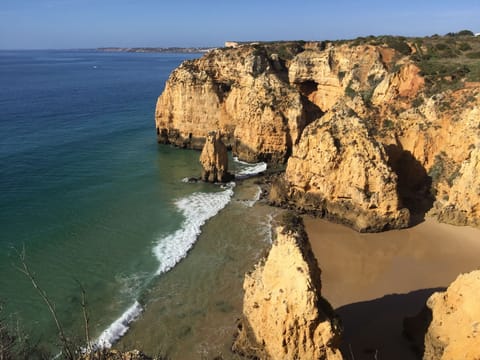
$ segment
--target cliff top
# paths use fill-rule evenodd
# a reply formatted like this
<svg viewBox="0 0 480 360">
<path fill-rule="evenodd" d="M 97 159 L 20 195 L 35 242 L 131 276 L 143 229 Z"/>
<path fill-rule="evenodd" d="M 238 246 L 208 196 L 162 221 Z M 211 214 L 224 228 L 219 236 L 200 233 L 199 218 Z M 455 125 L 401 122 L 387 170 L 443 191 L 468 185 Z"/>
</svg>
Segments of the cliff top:
<svg viewBox="0 0 480 360">
<path fill-rule="evenodd" d="M 480 82 L 480 37 L 469 30 L 463 30 L 456 33 L 449 33 L 442 36 L 437 34 L 425 37 L 413 37 L 393 36 L 389 35 L 360 37 L 351 40 L 297 41 L 240 42 L 236 42 L 237 47 L 255 47 L 259 52 L 262 48 L 266 50 L 267 55 L 276 54 L 283 60 L 289 60 L 299 53 L 309 49 L 323 50 L 332 45 L 336 46 L 345 44 L 351 47 L 362 45 L 368 45 L 385 47 L 393 49 L 401 56 L 407 56 L 419 66 L 421 73 L 427 81 L 427 86 L 434 92 L 440 92 L 450 88 L 455 90 L 462 87 L 460 80 L 464 80 L 468 83 L 475 82 Z M 229 47 L 219 49 L 231 49 Z"/>
</svg>

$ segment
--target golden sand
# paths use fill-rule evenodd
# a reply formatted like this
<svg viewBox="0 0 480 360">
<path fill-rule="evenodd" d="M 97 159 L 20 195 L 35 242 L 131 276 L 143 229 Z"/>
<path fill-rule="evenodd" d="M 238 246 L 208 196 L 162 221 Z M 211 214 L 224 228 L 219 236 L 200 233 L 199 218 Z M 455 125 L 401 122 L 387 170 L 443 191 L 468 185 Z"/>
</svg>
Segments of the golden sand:
<svg viewBox="0 0 480 360">
<path fill-rule="evenodd" d="M 322 294 L 332 305 L 343 320 L 345 330 L 344 343 L 342 351 L 347 358 L 364 359 L 416 359 L 409 343 L 402 334 L 404 318 L 418 313 L 429 296 L 434 292 L 446 287 L 461 273 L 480 268 L 480 230 L 468 227 L 458 227 L 439 223 L 431 219 L 409 229 L 372 234 L 360 234 L 344 226 L 305 216 L 305 225 L 315 255 L 322 271 Z"/>
</svg>

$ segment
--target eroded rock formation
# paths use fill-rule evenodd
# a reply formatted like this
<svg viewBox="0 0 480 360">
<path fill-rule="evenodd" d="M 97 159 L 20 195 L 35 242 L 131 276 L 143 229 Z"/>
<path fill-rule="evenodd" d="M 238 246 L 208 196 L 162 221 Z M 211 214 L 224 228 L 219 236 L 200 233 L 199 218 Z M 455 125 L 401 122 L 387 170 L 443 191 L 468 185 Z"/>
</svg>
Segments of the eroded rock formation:
<svg viewBox="0 0 480 360">
<path fill-rule="evenodd" d="M 423 328 L 427 330 L 423 338 L 423 343 L 417 346 L 424 348 L 423 359 L 430 360 L 480 359 L 480 353 L 480 269 L 470 273 L 459 275 L 446 291 L 434 293 L 427 301 L 426 308 L 417 318 L 412 318 L 407 322 L 410 326 L 407 330 Z M 414 321 L 425 324 L 411 326 Z M 416 334 L 408 333 L 414 339 Z"/>
<path fill-rule="evenodd" d="M 234 177 L 228 172 L 228 157 L 227 148 L 223 143 L 218 133 L 213 131 L 208 134 L 202 151 L 200 157 L 200 162 L 203 168 L 201 177 L 203 181 L 212 182 L 225 182 L 230 180 Z"/>
<path fill-rule="evenodd" d="M 286 230 L 286 227 L 277 229 L 277 237 L 264 263 L 260 263 L 252 273 L 246 275 L 244 283 L 245 294 L 243 308 L 243 317 L 239 325 L 239 333 L 232 349 L 241 354 L 260 359 L 343 359 L 338 347 L 340 334 L 339 324 L 328 302 L 321 297 L 320 271 L 303 228 Z"/>
<path fill-rule="evenodd" d="M 378 231 L 395 228 L 407 227 L 409 223 L 409 211 L 403 208 L 397 192 L 397 176 L 388 165 L 388 158 L 382 146 L 370 135 L 364 120 L 360 119 L 350 108 L 335 108 L 320 119 L 308 126 L 288 162 L 285 178 L 288 183 L 288 198 L 298 208 L 315 212 L 321 211 L 322 215 L 342 221 L 359 231 Z"/>
<path fill-rule="evenodd" d="M 297 141 L 307 121 L 301 95 L 289 86 L 286 80 L 287 70 L 273 55 L 269 56 L 263 47 L 241 47 L 237 48 L 214 50 L 200 59 L 185 62 L 172 73 L 157 103 L 156 112 L 156 126 L 159 141 L 197 149 L 201 148 L 206 136 L 211 129 L 219 129 L 223 135 L 223 140 L 227 146 L 231 146 L 235 154 L 242 160 L 253 162 L 263 160 L 277 162 L 285 161 L 291 150 L 291 145 Z"/>
<path fill-rule="evenodd" d="M 185 62 L 172 73 L 157 103 L 156 126 L 159 141 L 200 150 L 210 129 L 221 130 L 223 142 L 242 160 L 284 163 L 293 155 L 281 189 L 272 189 L 274 196 L 297 208 L 311 208 L 320 214 L 334 217 L 360 230 L 372 231 L 405 226 L 407 209 L 411 215 L 410 225 L 422 220 L 427 213 L 449 223 L 480 225 L 480 194 L 476 180 L 475 152 L 480 138 L 480 83 L 457 81 L 462 71 L 434 79 L 425 75 L 430 70 L 408 53 L 420 56 L 422 48 L 406 42 L 391 41 L 384 43 L 375 39 L 369 44 L 316 42 L 248 45 L 212 51 L 200 59 Z M 330 141 L 341 142 L 342 148 L 333 153 Z M 350 206 L 358 220 L 346 217 Z M 319 149 L 325 150 L 333 163 L 328 163 L 326 155 L 318 154 Z"/>
<path fill-rule="evenodd" d="M 480 226 L 480 143 L 476 148 L 471 151 L 469 159 L 465 160 L 460 169 L 457 177 L 453 180 L 453 184 L 449 193 L 449 198 L 440 208 L 438 215 L 439 220 L 445 222 L 457 225 L 463 225 Z"/>
</svg>

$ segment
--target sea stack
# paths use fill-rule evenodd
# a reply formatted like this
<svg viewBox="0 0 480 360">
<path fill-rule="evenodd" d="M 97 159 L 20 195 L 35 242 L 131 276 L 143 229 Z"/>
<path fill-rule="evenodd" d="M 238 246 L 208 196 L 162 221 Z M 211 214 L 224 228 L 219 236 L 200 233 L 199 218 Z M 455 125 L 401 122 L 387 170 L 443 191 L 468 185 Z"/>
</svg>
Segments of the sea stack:
<svg viewBox="0 0 480 360">
<path fill-rule="evenodd" d="M 228 157 L 227 148 L 220 138 L 220 134 L 215 131 L 210 131 L 207 136 L 200 158 L 200 162 L 203 168 L 201 177 L 203 181 L 212 182 L 226 182 L 232 179 L 232 175 L 228 171 Z"/>
<path fill-rule="evenodd" d="M 317 359 L 340 360 L 343 356 L 338 348 L 341 332 L 339 322 L 328 302 L 321 295 L 320 270 L 311 249 L 301 218 L 294 218 L 290 224 L 276 229 L 276 239 L 265 261 L 257 265 L 254 271 L 246 275 L 243 286 L 245 291 L 243 306 L 243 316 L 238 325 L 239 332 L 233 347 L 234 351 L 245 356 L 264 360 L 271 359 Z"/>
<path fill-rule="evenodd" d="M 445 46 L 452 38 L 423 38 L 421 47 L 417 40 L 384 36 L 358 39 L 351 42 L 282 42 L 249 44 L 210 51 L 201 58 L 187 61 L 172 72 L 157 103 L 155 120 L 158 141 L 186 148 L 201 149 L 210 130 L 220 130 L 222 140 L 240 160 L 251 162 L 263 161 L 273 165 L 288 165 L 278 187 L 273 187 L 270 199 L 273 204 L 297 209 L 343 223 L 362 233 L 404 228 L 422 221 L 427 214 L 441 221 L 459 225 L 480 226 L 479 157 L 480 78 L 476 74 L 474 62 L 452 67 L 450 52 L 475 57 L 477 43 L 468 37 L 462 37 L 462 42 L 472 40 L 472 50 L 453 49 Z M 448 73 L 437 73 L 440 65 Z M 432 53 L 438 54 L 438 58 L 430 59 Z"/>
</svg>

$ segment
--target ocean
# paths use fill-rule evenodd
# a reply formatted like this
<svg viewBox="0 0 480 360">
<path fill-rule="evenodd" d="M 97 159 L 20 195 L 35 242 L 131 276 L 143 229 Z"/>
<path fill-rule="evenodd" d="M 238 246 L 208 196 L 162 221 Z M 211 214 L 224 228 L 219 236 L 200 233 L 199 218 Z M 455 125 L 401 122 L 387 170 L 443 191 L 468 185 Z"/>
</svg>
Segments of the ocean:
<svg viewBox="0 0 480 360">
<path fill-rule="evenodd" d="M 38 282 L 54 303 L 59 317 L 69 336 L 81 342 L 83 331 L 80 282 L 87 293 L 90 334 L 99 345 L 143 348 L 148 352 L 164 352 L 175 358 L 225 355 L 241 309 L 241 286 L 244 274 L 262 255 L 269 242 L 269 225 L 275 211 L 255 203 L 259 195 L 259 187 L 251 180 L 225 186 L 186 182 L 184 178 L 200 176 L 199 153 L 157 144 L 154 123 L 155 103 L 171 71 L 184 60 L 194 58 L 201 54 L 161 54 L 111 53 L 83 50 L 53 51 L 0 51 L 0 58 L 0 248 L 0 300 L 3 306 L 2 316 L 21 327 L 34 341 L 54 351 L 58 345 L 53 318 L 29 281 L 19 270 L 18 252 L 25 250 L 27 263 Z M 247 164 L 233 160 L 234 170 L 244 177 L 265 169 L 265 164 Z"/>
</svg>

